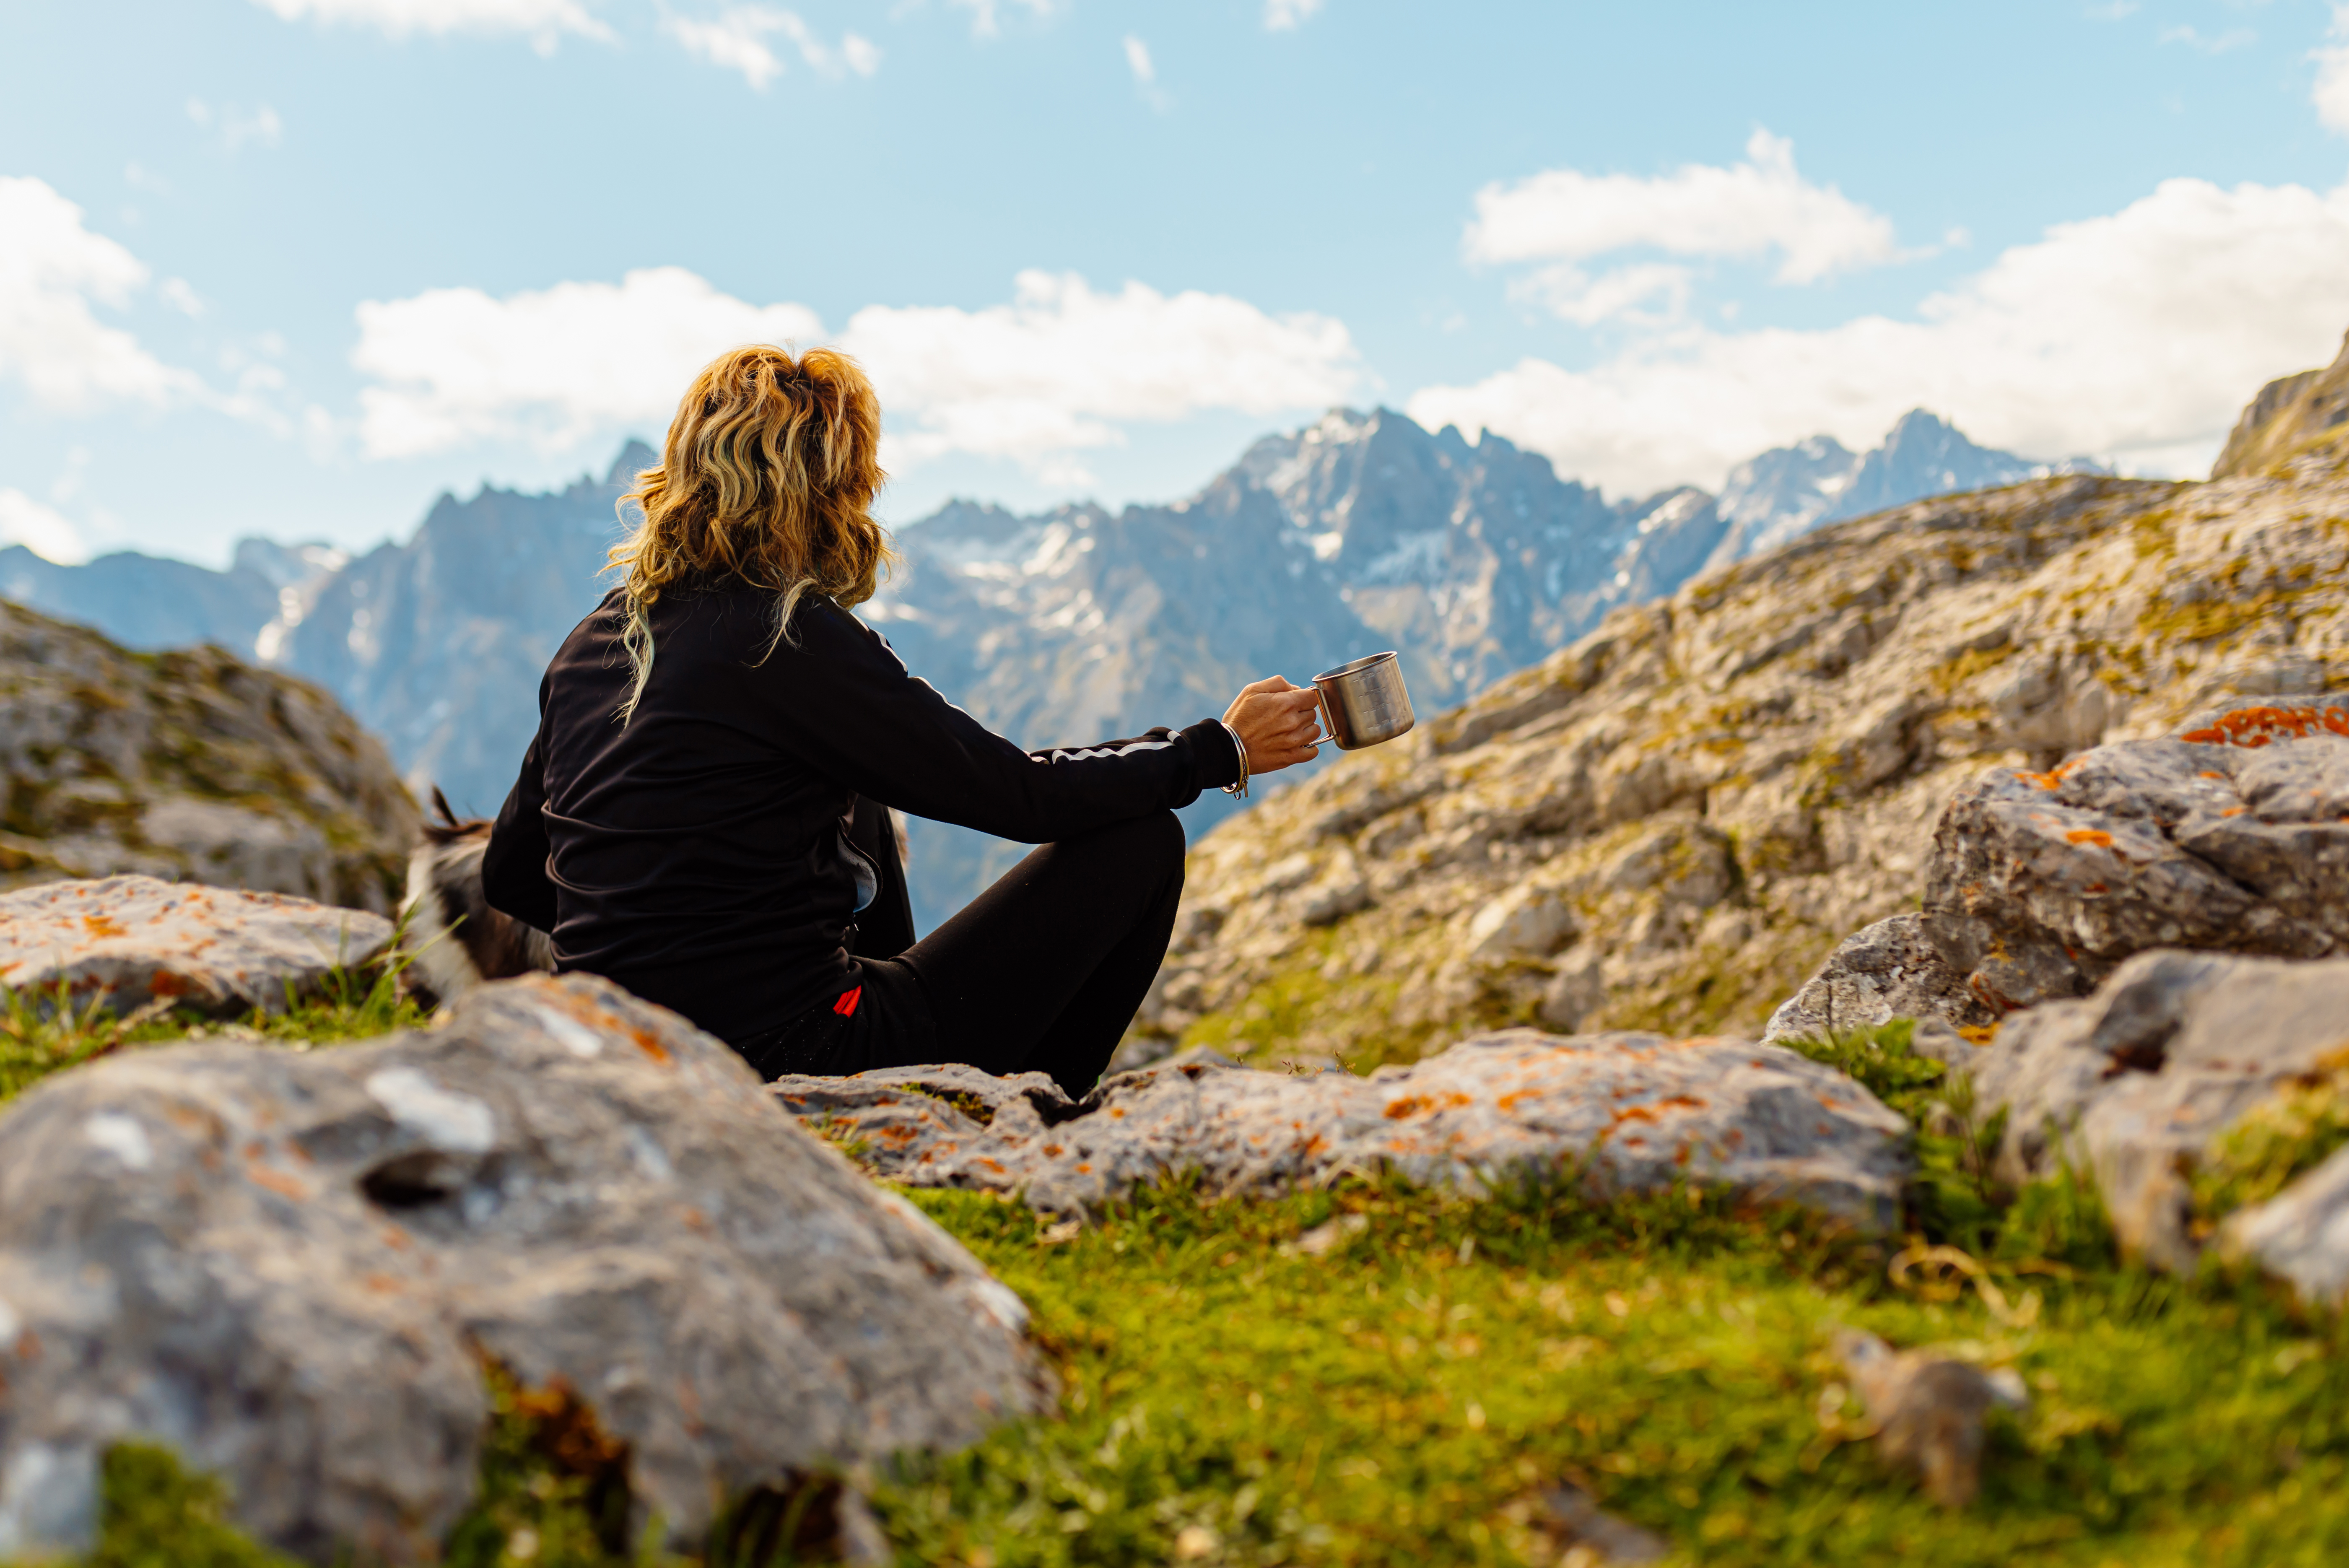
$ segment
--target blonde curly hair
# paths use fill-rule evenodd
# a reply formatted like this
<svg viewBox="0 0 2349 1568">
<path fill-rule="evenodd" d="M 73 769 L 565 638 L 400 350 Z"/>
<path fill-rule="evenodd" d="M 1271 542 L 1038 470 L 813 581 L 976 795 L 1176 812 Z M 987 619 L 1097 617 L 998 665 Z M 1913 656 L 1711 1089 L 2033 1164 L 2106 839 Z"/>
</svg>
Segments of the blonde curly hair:
<svg viewBox="0 0 2349 1568">
<path fill-rule="evenodd" d="M 751 345 L 724 353 L 701 371 L 679 402 L 657 466 L 642 470 L 617 505 L 639 507 L 642 518 L 626 539 L 610 550 L 607 570 L 619 576 L 627 610 L 622 642 L 635 678 L 617 717 L 626 722 L 649 680 L 655 651 L 647 611 L 667 587 L 688 580 L 731 581 L 766 589 L 776 595 L 768 657 L 787 635 L 792 614 L 804 595 L 815 591 L 848 608 L 873 597 L 881 571 L 896 559 L 886 532 L 869 511 L 885 474 L 877 462 L 881 410 L 870 382 L 853 358 L 830 348 L 814 348 L 798 358 L 773 345 Z"/>
</svg>

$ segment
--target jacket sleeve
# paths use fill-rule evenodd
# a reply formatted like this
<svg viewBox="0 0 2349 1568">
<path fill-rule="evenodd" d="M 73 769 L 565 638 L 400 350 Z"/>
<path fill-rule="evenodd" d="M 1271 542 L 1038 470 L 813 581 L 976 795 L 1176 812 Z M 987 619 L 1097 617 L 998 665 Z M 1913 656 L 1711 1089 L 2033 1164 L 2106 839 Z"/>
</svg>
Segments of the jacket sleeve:
<svg viewBox="0 0 2349 1568">
<path fill-rule="evenodd" d="M 482 893 L 490 907 L 540 930 L 552 932 L 557 919 L 555 888 L 549 873 L 550 850 L 543 812 L 545 797 L 543 779 L 544 722 L 525 753 L 517 780 L 499 813 L 482 858 Z M 541 682 L 541 709 L 543 713 L 547 687 Z"/>
<path fill-rule="evenodd" d="M 1023 842 L 1046 842 L 1193 801 L 1203 789 L 1231 784 L 1239 776 L 1237 751 L 1223 724 L 1210 718 L 1177 732 L 1160 727 L 1139 737 L 1030 753 L 993 732 L 908 671 L 877 633 L 827 602 L 793 619 L 801 642 L 780 646 L 760 674 L 769 699 L 779 709 L 776 732 L 811 766 L 861 794 L 911 813 Z"/>
</svg>

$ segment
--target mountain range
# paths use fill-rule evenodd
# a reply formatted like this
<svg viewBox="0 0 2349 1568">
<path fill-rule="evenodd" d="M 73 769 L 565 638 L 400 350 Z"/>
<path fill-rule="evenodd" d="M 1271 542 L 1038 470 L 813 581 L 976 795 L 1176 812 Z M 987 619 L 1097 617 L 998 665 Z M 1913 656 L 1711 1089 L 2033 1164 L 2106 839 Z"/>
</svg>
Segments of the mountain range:
<svg viewBox="0 0 2349 1568">
<path fill-rule="evenodd" d="M 1362 652 L 1398 649 L 1417 705 L 1431 715 L 1579 637 L 1613 607 L 1665 595 L 1704 569 L 1774 547 L 1824 524 L 1930 495 L 2002 485 L 2055 472 L 2102 472 L 2082 460 L 2053 466 L 1979 447 L 1931 413 L 1910 412 L 1876 450 L 1858 455 L 1824 436 L 1739 464 L 1718 496 L 1690 486 L 1613 502 L 1497 435 L 1425 431 L 1401 413 L 1337 410 L 1301 431 L 1262 438 L 1195 496 L 1169 504 L 1108 509 L 1078 504 L 1027 516 L 960 500 L 896 532 L 904 560 L 865 615 L 930 682 L 987 723 L 1029 745 L 1098 739 L 1218 712 L 1241 683 L 1274 671 L 1297 681 Z M 655 453 L 631 441 L 605 473 L 544 494 L 486 487 L 470 499 L 440 496 L 413 536 L 354 557 L 324 545 L 244 540 L 226 572 L 128 552 L 64 567 L 18 546 L 0 550 L 0 596 L 94 626 L 134 648 L 213 642 L 322 683 L 383 739 L 413 786 L 440 784 L 464 810 L 494 811 L 534 726 L 536 684 L 554 649 L 595 599 L 619 492 Z M 1021 851 L 962 829 L 915 823 L 913 877 L 917 922 L 935 926 Z M 1218 793 L 1185 812 L 1195 833 L 1238 805 Z"/>
</svg>

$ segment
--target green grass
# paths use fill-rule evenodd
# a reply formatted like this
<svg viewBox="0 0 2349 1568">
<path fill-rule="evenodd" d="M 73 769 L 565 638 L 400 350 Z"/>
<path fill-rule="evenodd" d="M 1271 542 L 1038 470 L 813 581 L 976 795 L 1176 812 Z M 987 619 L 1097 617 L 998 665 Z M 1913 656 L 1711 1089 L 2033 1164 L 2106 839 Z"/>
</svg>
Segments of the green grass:
<svg viewBox="0 0 2349 1568">
<path fill-rule="evenodd" d="M 1271 1200 L 1206 1199 L 1183 1182 L 1143 1194 L 1071 1235 L 999 1199 L 956 1191 L 909 1193 L 1025 1299 L 1063 1393 L 1060 1416 L 1010 1424 L 964 1454 L 909 1459 L 879 1478 L 872 1503 L 901 1564 L 1007 1568 L 1169 1563 L 1556 1563 L 1537 1498 L 1568 1481 L 1706 1564 L 2312 1564 L 2348 1559 L 2349 1417 L 2349 1325 L 2304 1314 L 2259 1281 L 2215 1271 L 2180 1280 L 2119 1266 L 2095 1197 L 2069 1177 L 2007 1196 L 1989 1189 L 1979 1159 L 1996 1130 L 1974 1125 L 1968 1085 L 1914 1052 L 1899 1025 L 1805 1044 L 1940 1133 L 1920 1132 L 1908 1236 L 1868 1241 L 1807 1216 L 1688 1190 L 1595 1204 L 1566 1179 L 1473 1201 L 1371 1182 Z M 611 1442 L 562 1390 L 523 1391 L 495 1372 L 480 1500 L 447 1543 L 454 1568 L 688 1568 L 626 1532 Z M 2033 1392 L 2028 1411 L 1992 1416 L 1981 1497 L 1962 1514 L 1941 1510 L 1878 1460 L 1828 1345 L 1844 1326 L 2016 1369 Z M 217 1495 L 137 1449 L 109 1460 L 107 1536 L 90 1564 L 269 1563 L 222 1532 Z M 780 1568 L 835 1495 L 823 1477 L 737 1501 L 702 1568 Z M 214 1556 L 152 1554 L 181 1535 Z M 2253 1165 L 2305 1164 L 2301 1146 Z"/>
<path fill-rule="evenodd" d="M 365 965 L 334 966 L 312 990 L 298 994 L 288 985 L 285 1010 L 274 1013 L 256 1008 L 242 1018 L 212 1018 L 187 1006 L 141 1008 L 119 1017 L 100 999 L 78 1002 L 62 981 L 53 990 L 16 990 L 0 985 L 0 1104 L 49 1075 L 118 1051 L 217 1036 L 274 1042 L 296 1049 L 368 1037 L 422 1023 L 427 1014 L 399 992 L 398 975 L 404 958 Z"/>
<path fill-rule="evenodd" d="M 1818 1222 L 1682 1192 L 1594 1207 L 1559 1188 L 1469 1202 L 1367 1186 L 1273 1201 L 1208 1201 L 1183 1190 L 1153 1193 L 1058 1243 L 1024 1208 L 971 1193 L 913 1195 L 1028 1301 L 1064 1390 L 1062 1417 L 1013 1424 L 962 1455 L 912 1461 L 878 1489 L 874 1504 L 903 1564 L 1157 1564 L 1188 1549 L 1215 1563 L 1370 1564 L 1556 1561 L 1532 1502 L 1543 1486 L 1570 1480 L 1706 1564 L 1877 1563 L 1921 1553 L 1936 1563 L 2319 1563 L 2349 1554 L 2349 1513 L 2323 1503 L 2349 1484 L 2349 1334 L 2298 1316 L 2257 1285 L 2013 1260 L 1933 1270 L 1907 1247 L 1840 1238 Z M 2028 1413 L 1994 1418 L 1978 1503 L 1952 1516 L 1878 1464 L 1826 1346 L 1847 1324 L 2015 1367 L 2034 1392 Z M 631 1568 L 676 1561 L 616 1539 L 608 1501 L 549 1435 L 576 1422 L 505 1389 L 489 1447 L 482 1501 L 451 1539 L 448 1561 L 463 1568 Z M 109 1536 L 91 1563 L 159 1563 L 138 1542 L 170 1539 L 173 1506 L 212 1519 L 215 1503 L 110 1468 Z M 1362 1225 L 1321 1256 L 1297 1249 L 1298 1238 L 1350 1215 Z M 713 1552 L 712 1568 L 769 1568 L 790 1552 Z M 260 1565 L 254 1555 L 180 1560 Z"/>
</svg>

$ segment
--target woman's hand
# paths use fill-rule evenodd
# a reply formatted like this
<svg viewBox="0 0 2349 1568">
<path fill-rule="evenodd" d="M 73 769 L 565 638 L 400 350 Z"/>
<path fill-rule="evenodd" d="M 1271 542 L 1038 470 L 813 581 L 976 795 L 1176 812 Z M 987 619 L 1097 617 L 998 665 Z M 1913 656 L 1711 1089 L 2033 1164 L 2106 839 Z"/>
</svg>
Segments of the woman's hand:
<svg viewBox="0 0 2349 1568">
<path fill-rule="evenodd" d="M 1222 718 L 1237 733 L 1246 749 L 1247 770 L 1251 776 L 1273 772 L 1316 757 L 1320 738 L 1318 719 L 1318 691 L 1311 687 L 1296 688 L 1280 676 L 1271 676 L 1244 687 Z"/>
</svg>

